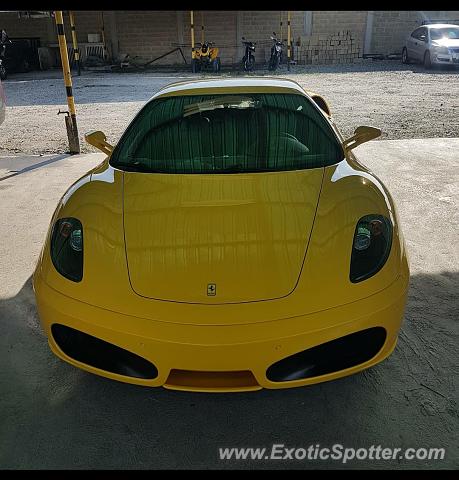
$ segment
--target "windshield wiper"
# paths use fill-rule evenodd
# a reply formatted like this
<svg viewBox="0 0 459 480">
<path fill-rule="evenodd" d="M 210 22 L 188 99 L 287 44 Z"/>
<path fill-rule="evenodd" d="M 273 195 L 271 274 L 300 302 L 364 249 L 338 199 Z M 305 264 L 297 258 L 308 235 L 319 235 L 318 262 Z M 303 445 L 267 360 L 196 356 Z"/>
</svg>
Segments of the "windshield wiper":
<svg viewBox="0 0 459 480">
<path fill-rule="evenodd" d="M 215 170 L 215 172 L 222 173 L 250 173 L 271 172 L 278 172 L 283 171 L 276 168 L 253 167 L 246 167 L 241 164 L 236 164 L 227 167 Z"/>
<path fill-rule="evenodd" d="M 221 168 L 215 170 L 216 172 L 225 173 L 255 173 L 260 172 L 275 171 L 275 170 L 267 168 L 248 167 L 243 165 L 244 164 L 235 164 L 227 167 Z"/>
<path fill-rule="evenodd" d="M 219 168 L 215 169 L 215 172 L 232 173 L 238 173 L 244 171 L 244 168 L 242 164 L 235 164 L 227 167 Z"/>
<path fill-rule="evenodd" d="M 122 170 L 132 172 L 155 173 L 166 173 L 166 171 L 165 170 L 157 169 L 153 169 L 143 164 L 139 163 L 118 162 L 112 166 L 116 167 L 120 167 Z"/>
</svg>

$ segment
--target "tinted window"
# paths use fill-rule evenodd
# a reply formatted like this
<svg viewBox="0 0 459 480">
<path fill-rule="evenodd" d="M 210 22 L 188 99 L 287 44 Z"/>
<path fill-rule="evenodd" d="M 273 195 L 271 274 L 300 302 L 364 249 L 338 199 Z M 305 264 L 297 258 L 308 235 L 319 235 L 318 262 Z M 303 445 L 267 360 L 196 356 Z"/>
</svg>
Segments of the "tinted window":
<svg viewBox="0 0 459 480">
<path fill-rule="evenodd" d="M 151 101 L 140 112 L 121 139 L 111 158 L 111 165 L 126 170 L 166 173 L 228 173 L 295 170 L 321 167 L 339 162 L 344 158 L 341 146 L 328 122 L 308 98 L 302 95 L 282 94 L 253 94 L 175 96 Z"/>
<path fill-rule="evenodd" d="M 426 40 L 426 38 L 421 39 L 422 36 L 426 37 L 426 35 L 427 31 L 425 27 L 420 27 L 413 32 L 411 36 L 416 39 L 421 40 Z"/>
<path fill-rule="evenodd" d="M 411 33 L 411 37 L 415 38 L 416 39 L 420 38 L 419 37 L 420 31 L 421 29 L 419 28 L 415 30 Z"/>
</svg>

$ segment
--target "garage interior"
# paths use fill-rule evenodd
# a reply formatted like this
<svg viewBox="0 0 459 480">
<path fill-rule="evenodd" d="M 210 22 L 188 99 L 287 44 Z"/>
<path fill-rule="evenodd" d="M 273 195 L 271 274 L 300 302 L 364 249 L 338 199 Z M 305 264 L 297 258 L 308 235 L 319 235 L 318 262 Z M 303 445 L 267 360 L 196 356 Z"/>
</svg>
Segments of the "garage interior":
<svg viewBox="0 0 459 480">
<path fill-rule="evenodd" d="M 67 108 L 55 20 L 45 12 L 0 12 L 0 27 L 34 53 L 36 63 L 20 66 L 3 84 L 7 103 L 6 118 L 0 129 L 0 322 L 3 330 L 0 339 L 0 468 L 5 469 L 286 469 L 458 469 L 457 432 L 459 427 L 457 346 L 459 341 L 459 176 L 458 71 L 440 70 L 426 72 L 421 65 L 403 65 L 387 58 L 400 52 L 405 34 L 428 20 L 458 22 L 459 11 L 417 12 L 351 12 L 311 11 L 292 12 L 292 34 L 296 66 L 288 73 L 285 66 L 275 75 L 297 81 L 303 87 L 321 93 L 329 104 L 335 121 L 344 135 L 351 135 L 357 125 L 374 125 L 383 129 L 381 138 L 357 147 L 354 154 L 382 180 L 395 199 L 407 246 L 411 271 L 410 288 L 404 321 L 394 353 L 384 362 L 359 374 L 303 388 L 214 395 L 148 388 L 116 382 L 78 370 L 55 357 L 50 351 L 37 312 L 31 279 L 54 209 L 68 187 L 105 158 L 82 140 L 85 132 L 102 129 L 113 145 L 138 111 L 158 90 L 173 82 L 207 77 L 191 74 L 190 11 L 74 11 L 79 47 L 86 66 L 80 77 L 72 71 L 82 154 L 70 155 L 63 117 L 56 113 Z M 219 447 L 274 446 L 296 447 L 344 445 L 357 447 L 446 448 L 445 460 L 351 461 L 344 465 L 331 461 L 219 460 Z M 230 71 L 242 58 L 241 36 L 261 42 L 255 54 L 261 63 L 268 60 L 271 31 L 286 31 L 287 12 L 241 11 L 205 11 L 204 18 L 206 37 L 221 46 L 222 62 Z M 106 66 L 119 65 L 127 54 L 145 63 L 175 48 L 180 44 L 188 65 L 177 51 L 157 61 L 149 71 L 124 74 L 107 70 Z M 63 12 L 70 62 L 74 60 L 69 13 Z M 201 12 L 196 10 L 196 40 L 200 39 Z M 339 42 L 347 42 L 345 52 L 333 54 Z"/>
</svg>

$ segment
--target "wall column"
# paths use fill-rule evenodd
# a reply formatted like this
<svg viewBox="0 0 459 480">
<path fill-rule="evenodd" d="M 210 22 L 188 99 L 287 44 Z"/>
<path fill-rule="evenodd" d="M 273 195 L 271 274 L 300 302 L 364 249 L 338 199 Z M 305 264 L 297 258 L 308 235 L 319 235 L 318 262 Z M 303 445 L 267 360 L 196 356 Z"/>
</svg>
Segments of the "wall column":
<svg viewBox="0 0 459 480">
<path fill-rule="evenodd" d="M 184 12 L 179 10 L 176 12 L 177 30 L 177 35 L 178 43 L 181 47 L 182 46 L 184 42 Z"/>
<path fill-rule="evenodd" d="M 118 37 L 117 28 L 116 18 L 117 12 L 115 11 L 107 11 L 106 14 L 108 18 L 109 29 L 110 33 L 110 38 L 112 58 L 113 62 L 118 62 L 119 48 L 119 41 Z"/>
<path fill-rule="evenodd" d="M 304 12 L 304 16 L 303 35 L 308 36 L 312 34 L 312 26 L 313 12 L 311 11 L 306 11 Z"/>
<path fill-rule="evenodd" d="M 365 54 L 372 53 L 371 50 L 371 46 L 373 27 L 373 23 L 374 11 L 368 11 L 367 14 L 366 27 L 364 41 L 364 46 L 363 53 Z"/>
<path fill-rule="evenodd" d="M 183 51 L 184 37 L 184 11 L 179 10 L 178 9 L 176 13 L 177 29 L 177 35 L 178 45 Z M 183 60 L 179 52 L 178 52 L 174 55 L 176 55 L 177 63 L 183 62 Z M 186 55 L 186 53 L 183 54 Z"/>
<path fill-rule="evenodd" d="M 235 63 L 237 64 L 242 58 L 244 54 L 243 49 L 242 41 L 243 31 L 243 16 L 244 12 L 239 10 L 237 11 L 236 32 L 236 46 L 237 44 L 236 52 L 236 56 Z"/>
<path fill-rule="evenodd" d="M 57 34 L 56 31 L 55 21 L 53 17 L 49 17 L 49 19 L 46 19 L 46 23 L 47 43 L 55 43 Z"/>
</svg>

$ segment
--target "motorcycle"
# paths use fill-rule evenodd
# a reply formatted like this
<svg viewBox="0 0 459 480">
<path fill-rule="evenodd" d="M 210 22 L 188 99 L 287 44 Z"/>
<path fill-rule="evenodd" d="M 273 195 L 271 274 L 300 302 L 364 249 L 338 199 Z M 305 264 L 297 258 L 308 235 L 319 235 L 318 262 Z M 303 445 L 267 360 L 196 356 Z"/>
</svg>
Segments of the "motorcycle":
<svg viewBox="0 0 459 480">
<path fill-rule="evenodd" d="M 7 44 L 11 44 L 12 42 L 7 35 L 5 30 L 1 30 L 0 43 L 0 79 L 4 81 L 7 77 L 7 72 L 6 67 L 4 63 L 6 47 Z"/>
<path fill-rule="evenodd" d="M 255 63 L 255 58 L 252 52 L 254 52 L 256 43 L 254 42 L 246 41 L 245 37 L 242 37 L 242 42 L 245 47 L 245 51 L 244 55 L 242 59 L 242 63 L 244 71 L 251 71 L 254 69 Z"/>
<path fill-rule="evenodd" d="M 281 40 L 277 39 L 277 36 L 275 32 L 273 32 L 273 36 L 270 37 L 273 42 L 271 49 L 271 54 L 268 66 L 269 71 L 275 71 L 279 66 L 281 62 L 282 58 L 282 48 L 283 44 Z"/>
<path fill-rule="evenodd" d="M 220 58 L 218 57 L 219 49 L 216 47 L 214 47 L 212 42 L 206 42 L 196 44 L 200 47 L 195 50 L 195 58 L 192 59 L 192 72 L 196 73 L 203 69 L 207 69 L 210 65 L 214 73 L 219 73 L 221 66 Z"/>
</svg>

